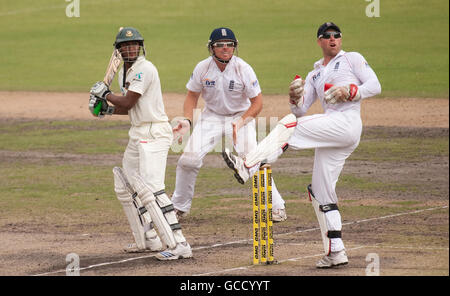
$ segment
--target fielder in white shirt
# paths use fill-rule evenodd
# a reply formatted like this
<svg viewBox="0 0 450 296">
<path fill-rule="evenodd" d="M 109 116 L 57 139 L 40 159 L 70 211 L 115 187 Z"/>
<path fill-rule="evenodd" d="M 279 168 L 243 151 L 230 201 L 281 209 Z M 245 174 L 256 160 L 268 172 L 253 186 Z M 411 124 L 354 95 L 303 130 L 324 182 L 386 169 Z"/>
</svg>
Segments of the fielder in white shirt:
<svg viewBox="0 0 450 296">
<path fill-rule="evenodd" d="M 123 207 L 131 228 L 135 243 L 131 244 L 124 249 L 128 252 L 162 251 L 155 256 L 160 260 L 171 260 L 192 257 L 192 251 L 183 234 L 171 201 L 165 192 L 165 174 L 168 151 L 173 141 L 173 132 L 164 108 L 159 76 L 156 67 L 149 61 L 145 57 L 144 39 L 136 29 L 131 27 L 125 27 L 117 35 L 114 45 L 119 51 L 124 62 L 123 67 L 117 74 L 122 95 L 113 94 L 104 82 L 97 82 L 91 89 L 90 109 L 92 113 L 98 103 L 106 106 L 102 110 L 113 110 L 113 114 L 128 115 L 131 122 L 131 127 L 129 131 L 129 141 L 122 160 L 123 169 L 119 167 L 113 168 L 115 191 Z M 113 107 L 109 106 L 107 102 L 111 103 Z"/>
<path fill-rule="evenodd" d="M 205 107 L 201 114 L 201 118 L 195 126 L 177 165 L 176 172 L 176 183 L 172 201 L 177 212 L 180 217 L 185 216 L 190 210 L 192 203 L 197 175 L 203 164 L 203 157 L 221 142 L 224 135 L 233 139 L 233 146 L 238 154 L 247 154 L 257 146 L 255 120 L 262 108 L 262 97 L 260 85 L 252 67 L 240 58 L 234 55 L 238 42 L 233 32 L 228 28 L 217 28 L 212 31 L 208 43 L 208 48 L 211 56 L 197 64 L 186 86 L 188 90 L 184 105 L 184 117 L 174 129 L 174 136 L 180 140 L 185 133 L 190 129 L 193 118 L 193 112 L 201 95 L 205 102 Z M 283 200 L 273 182 L 273 222 L 283 221 L 287 218 Z M 255 167 L 250 173 L 254 173 L 259 168 Z"/>
<path fill-rule="evenodd" d="M 245 159 L 234 155 L 229 151 L 224 151 L 224 160 L 240 179 L 246 181 L 249 177 L 249 171 L 256 165 L 262 161 L 273 162 L 280 156 L 287 147 L 295 149 L 315 149 L 312 183 L 308 187 L 308 193 L 318 219 L 321 231 L 325 255 L 317 264 L 317 268 L 327 268 L 347 264 L 348 260 L 341 234 L 342 225 L 340 213 L 337 204 L 338 200 L 335 189 L 339 176 L 346 160 L 359 144 L 362 128 L 360 109 L 361 100 L 381 93 L 381 87 L 376 75 L 362 55 L 355 52 L 346 52 L 341 50 L 342 40 L 342 33 L 338 26 L 333 23 L 329 22 L 321 25 L 317 33 L 317 42 L 323 53 L 323 58 L 314 64 L 314 70 L 309 73 L 304 81 L 299 76 L 290 84 L 289 101 L 292 113 L 284 117 L 264 140 L 259 143 L 256 149 L 245 155 Z M 324 110 L 323 114 L 304 116 L 309 108 L 318 98 Z"/>
</svg>

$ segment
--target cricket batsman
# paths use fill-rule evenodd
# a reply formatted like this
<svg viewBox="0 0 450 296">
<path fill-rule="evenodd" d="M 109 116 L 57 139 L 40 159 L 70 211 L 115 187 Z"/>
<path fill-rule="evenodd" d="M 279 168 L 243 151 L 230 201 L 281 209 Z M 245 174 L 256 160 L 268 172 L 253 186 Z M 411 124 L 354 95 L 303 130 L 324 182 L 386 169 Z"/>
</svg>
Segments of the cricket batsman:
<svg viewBox="0 0 450 296">
<path fill-rule="evenodd" d="M 103 81 L 95 83 L 90 92 L 90 99 L 89 108 L 94 115 L 103 115 L 111 113 L 117 115 L 128 115 L 131 122 L 131 127 L 129 131 L 129 141 L 124 154 L 122 164 L 123 168 L 117 167 L 113 168 L 115 191 L 123 207 L 134 237 L 135 243 L 127 247 L 125 251 L 162 251 L 155 256 L 160 260 L 170 260 L 193 257 L 191 248 L 182 233 L 181 226 L 178 222 L 173 205 L 165 191 L 165 174 L 168 151 L 172 143 L 173 137 L 172 129 L 165 112 L 158 72 L 156 68 L 145 56 L 144 39 L 136 28 L 125 27 L 117 34 L 114 44 L 115 49 L 119 51 L 124 64 L 118 74 L 118 78 L 121 94 L 114 94 Z M 103 106 L 99 114 L 94 111 L 100 102 Z"/>
</svg>

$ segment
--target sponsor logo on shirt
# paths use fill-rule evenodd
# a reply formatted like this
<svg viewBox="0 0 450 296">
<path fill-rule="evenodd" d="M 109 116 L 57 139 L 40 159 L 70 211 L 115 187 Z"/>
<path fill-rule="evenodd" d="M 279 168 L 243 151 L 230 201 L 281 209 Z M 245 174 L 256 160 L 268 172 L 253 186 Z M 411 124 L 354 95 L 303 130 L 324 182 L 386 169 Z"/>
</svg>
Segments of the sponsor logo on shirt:
<svg viewBox="0 0 450 296">
<path fill-rule="evenodd" d="M 206 87 L 214 87 L 215 85 L 215 81 L 213 80 L 209 80 L 207 77 L 205 80 L 204 78 L 205 86 Z"/>
<path fill-rule="evenodd" d="M 334 71 L 337 71 L 339 69 L 340 63 L 341 62 L 338 62 L 335 64 Z"/>
<path fill-rule="evenodd" d="M 319 73 L 313 76 L 312 79 L 314 81 L 320 77 L 320 71 Z"/>
<path fill-rule="evenodd" d="M 257 87 L 259 84 L 258 80 L 256 80 L 252 82 L 252 86 L 255 87 Z"/>
<path fill-rule="evenodd" d="M 232 91 L 234 88 L 234 84 L 235 84 L 234 80 L 231 80 L 229 84 L 229 91 Z"/>
<path fill-rule="evenodd" d="M 136 74 L 135 73 L 134 79 L 133 77 L 132 81 L 140 81 L 138 82 L 142 81 L 143 73 L 144 72 L 140 72 Z"/>
</svg>

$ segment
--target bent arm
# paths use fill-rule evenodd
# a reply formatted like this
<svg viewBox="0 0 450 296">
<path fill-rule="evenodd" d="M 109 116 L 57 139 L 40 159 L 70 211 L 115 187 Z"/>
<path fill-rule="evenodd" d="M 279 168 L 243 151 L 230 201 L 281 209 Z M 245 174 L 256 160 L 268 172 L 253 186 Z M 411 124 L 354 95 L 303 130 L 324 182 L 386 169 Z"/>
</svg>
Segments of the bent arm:
<svg viewBox="0 0 450 296">
<path fill-rule="evenodd" d="M 200 94 L 200 92 L 195 92 L 188 90 L 188 92 L 186 96 L 183 108 L 184 114 L 184 116 L 192 122 L 193 122 L 193 110 L 197 107 L 198 101 Z"/>
<path fill-rule="evenodd" d="M 116 109 L 114 114 L 128 114 L 128 110 L 129 110 L 134 107 L 138 100 L 141 96 L 141 94 L 131 91 L 127 91 L 127 93 L 125 96 L 117 95 L 111 93 L 106 96 L 106 99 L 114 105 Z"/>
<path fill-rule="evenodd" d="M 306 114 L 308 110 L 311 106 L 316 100 L 317 98 L 317 94 L 315 90 L 314 86 L 311 81 L 311 76 L 312 75 L 308 74 L 305 80 L 304 91 L 304 95 L 303 104 L 296 105 L 290 104 L 291 111 L 297 118 L 302 116 Z"/>
<path fill-rule="evenodd" d="M 358 87 L 358 88 L 361 95 L 361 99 L 368 98 L 377 95 L 381 93 L 381 86 L 377 76 L 373 70 L 362 55 L 355 53 L 349 57 L 352 63 L 354 73 L 359 80 L 363 83 Z"/>
<path fill-rule="evenodd" d="M 263 102 L 262 95 L 260 92 L 256 97 L 250 98 L 251 105 L 247 111 L 242 115 L 242 119 L 246 122 L 250 119 L 256 118 L 256 117 L 261 111 L 263 107 Z"/>
</svg>

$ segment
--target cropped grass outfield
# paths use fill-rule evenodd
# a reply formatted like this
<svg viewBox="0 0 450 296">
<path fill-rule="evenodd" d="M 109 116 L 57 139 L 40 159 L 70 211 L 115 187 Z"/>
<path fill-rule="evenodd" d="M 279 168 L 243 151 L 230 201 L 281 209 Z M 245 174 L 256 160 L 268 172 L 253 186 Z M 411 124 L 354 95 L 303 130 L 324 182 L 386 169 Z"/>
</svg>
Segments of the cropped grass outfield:
<svg viewBox="0 0 450 296">
<path fill-rule="evenodd" d="M 68 3 L 64 0 L 0 0 L 0 20 L 3 52 L 0 56 L 0 91 L 46 91 L 87 92 L 94 82 L 103 78 L 118 26 L 135 26 L 143 34 L 149 58 L 159 69 L 163 91 L 184 93 L 186 83 L 195 64 L 208 55 L 205 45 L 212 29 L 219 26 L 228 26 L 234 30 L 240 42 L 239 55 L 253 66 L 265 94 L 286 94 L 286 84 L 297 74 L 305 76 L 322 54 L 316 43 L 315 32 L 321 23 L 331 20 L 340 25 L 344 35 L 344 50 L 362 52 L 377 74 L 383 87 L 382 97 L 448 97 L 449 5 L 447 0 L 419 1 L 404 1 L 380 0 L 380 18 L 369 18 L 364 14 L 368 2 L 361 0 L 326 1 L 298 0 L 205 1 L 193 0 L 80 0 L 80 18 L 68 18 L 65 13 Z M 121 158 L 128 139 L 129 122 L 102 120 L 70 121 L 36 120 L 8 120 L 0 122 L 0 227 L 6 231 L 36 235 L 48 233 L 92 234 L 107 233 L 131 235 L 123 210 L 114 193 L 112 166 L 121 165 Z M 237 184 L 230 170 L 219 167 L 204 166 L 198 176 L 191 215 L 184 225 L 188 238 L 220 237 L 251 238 L 249 187 Z M 339 188 L 350 188 L 357 194 L 368 192 L 386 202 L 388 196 L 393 199 L 380 207 L 351 195 L 341 200 L 343 217 L 350 221 L 427 208 L 430 204 L 416 200 L 415 195 L 434 197 L 449 192 L 431 185 L 427 178 L 387 182 L 372 175 L 363 175 L 344 170 L 338 184 Z M 428 136 L 414 135 L 404 132 L 402 137 L 393 137 L 390 130 L 366 128 L 358 148 L 352 155 L 350 160 L 399 166 L 428 161 L 448 161 L 448 130 Z M 306 185 L 311 182 L 311 172 L 307 168 L 293 178 L 289 171 L 276 171 L 277 186 L 287 204 L 289 219 L 277 226 L 280 233 L 303 227 L 317 226 L 317 220 L 309 202 L 304 198 Z M 390 244 L 441 246 L 449 241 L 435 234 L 448 233 L 448 224 L 423 223 L 419 227 L 431 229 L 418 234 L 406 228 L 383 237 L 383 243 Z M 177 154 L 170 152 L 166 174 L 166 190 L 170 195 L 174 191 Z M 312 159 L 313 150 L 289 151 L 282 157 Z M 410 193 L 411 199 L 397 200 L 397 193 Z M 58 244 L 50 251 L 53 258 L 58 254 Z M 41 251 L 45 255 L 48 251 L 31 248 L 31 252 Z M 115 250 L 107 249 L 105 254 L 119 250 L 119 244 Z M 412 241 L 400 241 L 404 236 Z"/>
<path fill-rule="evenodd" d="M 138 28 L 144 37 L 149 59 L 156 65 L 159 71 L 164 92 L 185 92 L 185 85 L 195 64 L 208 55 L 205 45 L 212 29 L 221 26 L 228 26 L 234 30 L 240 42 L 239 55 L 251 64 L 257 73 L 264 93 L 271 94 L 285 93 L 287 84 L 295 74 L 306 75 L 321 54 L 315 36 L 318 26 L 323 22 L 331 20 L 337 23 L 343 31 L 343 50 L 361 52 L 379 76 L 383 89 L 382 96 L 391 97 L 448 97 L 449 81 L 449 4 L 447 0 L 412 0 L 392 1 L 380 0 L 380 18 L 370 18 L 364 13 L 369 2 L 362 0 L 329 1 L 317 0 L 294 0 L 278 1 L 268 0 L 242 1 L 234 0 L 224 1 L 176 0 L 172 1 L 154 0 L 80 0 L 80 17 L 67 18 L 66 7 L 70 2 L 63 0 L 31 0 L 11 1 L 1 0 L 0 23 L 3 29 L 2 36 L 3 53 L 0 57 L 0 90 L 59 91 L 87 91 L 94 82 L 103 78 L 118 26 L 133 26 Z"/>
</svg>

